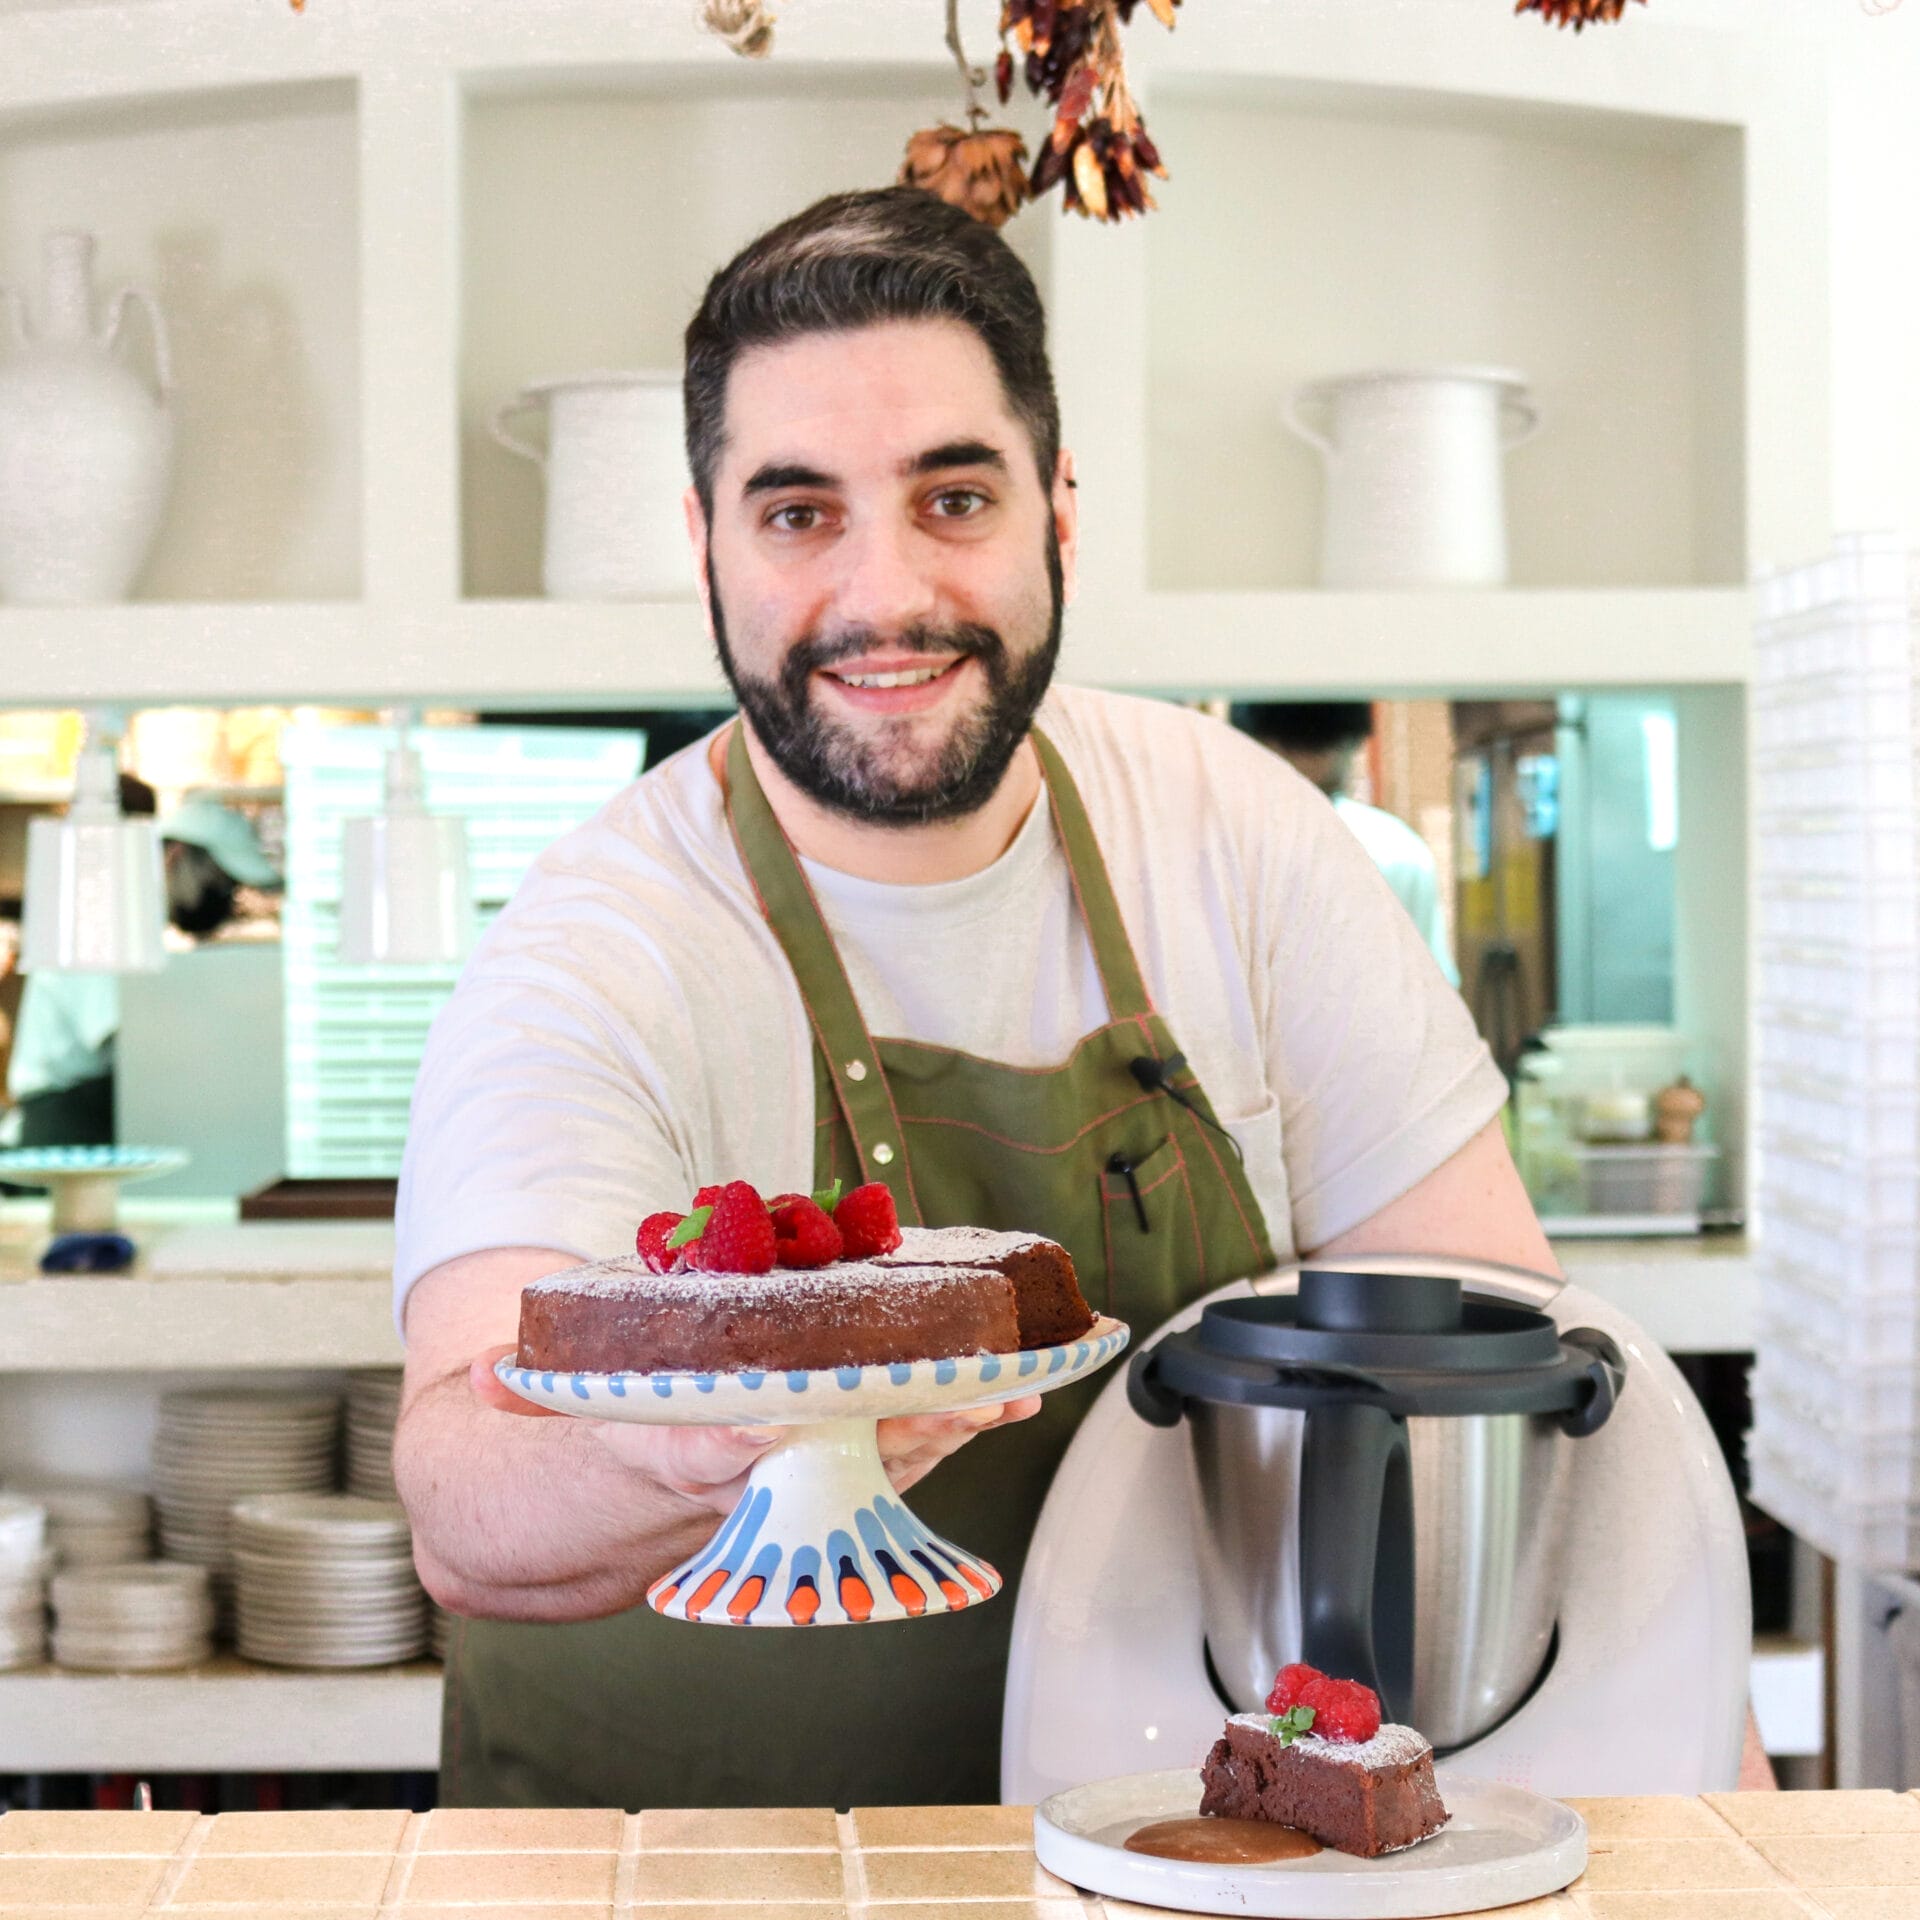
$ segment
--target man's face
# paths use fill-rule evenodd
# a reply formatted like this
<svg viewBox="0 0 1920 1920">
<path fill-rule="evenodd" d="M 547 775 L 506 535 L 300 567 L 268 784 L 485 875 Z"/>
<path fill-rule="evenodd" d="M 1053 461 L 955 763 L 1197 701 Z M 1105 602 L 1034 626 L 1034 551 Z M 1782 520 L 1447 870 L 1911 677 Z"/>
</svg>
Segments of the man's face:
<svg viewBox="0 0 1920 1920">
<path fill-rule="evenodd" d="M 689 493 L 689 527 L 704 558 L 703 596 L 722 665 L 757 736 L 783 774 L 817 802 L 867 821 L 906 825 L 966 815 L 990 798 L 1024 736 L 1053 671 L 1075 526 L 1065 464 L 1043 487 L 1026 429 L 1009 410 L 991 357 L 974 332 L 958 322 L 925 320 L 812 336 L 743 354 L 728 381 L 725 443 L 713 477 L 711 525 Z"/>
</svg>

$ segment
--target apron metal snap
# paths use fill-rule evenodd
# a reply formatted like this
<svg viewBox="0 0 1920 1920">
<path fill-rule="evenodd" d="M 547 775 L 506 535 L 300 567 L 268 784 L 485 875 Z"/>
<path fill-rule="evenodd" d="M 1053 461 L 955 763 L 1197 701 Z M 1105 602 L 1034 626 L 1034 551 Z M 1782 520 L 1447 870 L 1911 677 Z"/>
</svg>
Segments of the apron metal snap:
<svg viewBox="0 0 1920 1920">
<path fill-rule="evenodd" d="M 867 1074 L 867 1067 L 863 1060 L 855 1059 L 847 1062 L 844 1070 L 848 1079 L 856 1082 L 863 1081 Z"/>
<path fill-rule="evenodd" d="M 894 1158 L 894 1149 L 888 1144 L 883 1142 L 875 1146 L 872 1153 L 872 1157 L 875 1163 L 882 1166 L 889 1165 Z"/>
</svg>

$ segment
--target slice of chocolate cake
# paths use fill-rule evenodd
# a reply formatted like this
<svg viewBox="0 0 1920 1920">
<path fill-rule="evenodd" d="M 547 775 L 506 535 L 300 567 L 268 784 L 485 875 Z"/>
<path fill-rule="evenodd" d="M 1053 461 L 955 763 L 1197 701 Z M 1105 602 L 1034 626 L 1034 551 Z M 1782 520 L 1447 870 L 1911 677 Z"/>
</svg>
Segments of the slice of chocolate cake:
<svg viewBox="0 0 1920 1920">
<path fill-rule="evenodd" d="M 1340 1741 L 1299 1734 L 1284 1744 L 1265 1714 L 1240 1714 L 1230 1718 L 1202 1768 L 1201 1814 L 1260 1820 L 1300 1829 L 1330 1847 L 1367 1858 L 1405 1849 L 1441 1830 L 1448 1818 L 1433 1775 L 1431 1743 L 1410 1727 L 1385 1723 L 1366 1741 Z"/>
<path fill-rule="evenodd" d="M 1095 1316 L 1079 1289 L 1071 1256 L 1061 1245 L 1031 1233 L 1000 1232 L 972 1225 L 933 1229 L 902 1228 L 900 1248 L 878 1258 L 878 1265 L 893 1267 L 985 1268 L 1003 1274 L 1012 1285 L 1018 1324 L 1018 1344 L 1023 1350 L 1055 1345 L 1082 1337 L 1094 1324 Z"/>
</svg>

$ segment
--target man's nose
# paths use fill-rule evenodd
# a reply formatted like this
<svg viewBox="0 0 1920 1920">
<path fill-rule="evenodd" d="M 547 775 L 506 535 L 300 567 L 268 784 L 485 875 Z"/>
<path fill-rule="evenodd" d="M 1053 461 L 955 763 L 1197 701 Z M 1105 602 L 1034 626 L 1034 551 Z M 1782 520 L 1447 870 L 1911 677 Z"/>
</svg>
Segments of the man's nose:
<svg viewBox="0 0 1920 1920">
<path fill-rule="evenodd" d="M 885 635 L 934 620 L 939 610 L 939 592 L 928 541 L 916 529 L 888 518 L 865 522 L 841 546 L 842 569 L 836 596 L 839 619 L 847 625 L 872 628 Z"/>
</svg>

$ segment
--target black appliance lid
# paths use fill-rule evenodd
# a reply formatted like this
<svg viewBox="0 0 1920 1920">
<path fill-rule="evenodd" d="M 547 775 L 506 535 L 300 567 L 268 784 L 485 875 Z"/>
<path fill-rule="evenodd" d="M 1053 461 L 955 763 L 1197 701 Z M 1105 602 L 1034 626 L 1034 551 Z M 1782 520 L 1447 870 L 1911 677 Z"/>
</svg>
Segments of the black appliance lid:
<svg viewBox="0 0 1920 1920">
<path fill-rule="evenodd" d="M 1326 1405 L 1365 1403 L 1402 1417 L 1516 1413 L 1557 1415 L 1576 1437 L 1602 1425 L 1624 1380 L 1625 1360 L 1608 1336 L 1588 1328 L 1561 1333 L 1548 1314 L 1509 1301 L 1463 1292 L 1459 1280 L 1435 1276 L 1305 1270 L 1297 1294 L 1232 1299 L 1208 1305 L 1196 1327 L 1168 1336 L 1135 1356 L 1128 1375 L 1135 1409 L 1157 1424 L 1173 1424 L 1189 1402 L 1305 1409 Z"/>
</svg>

